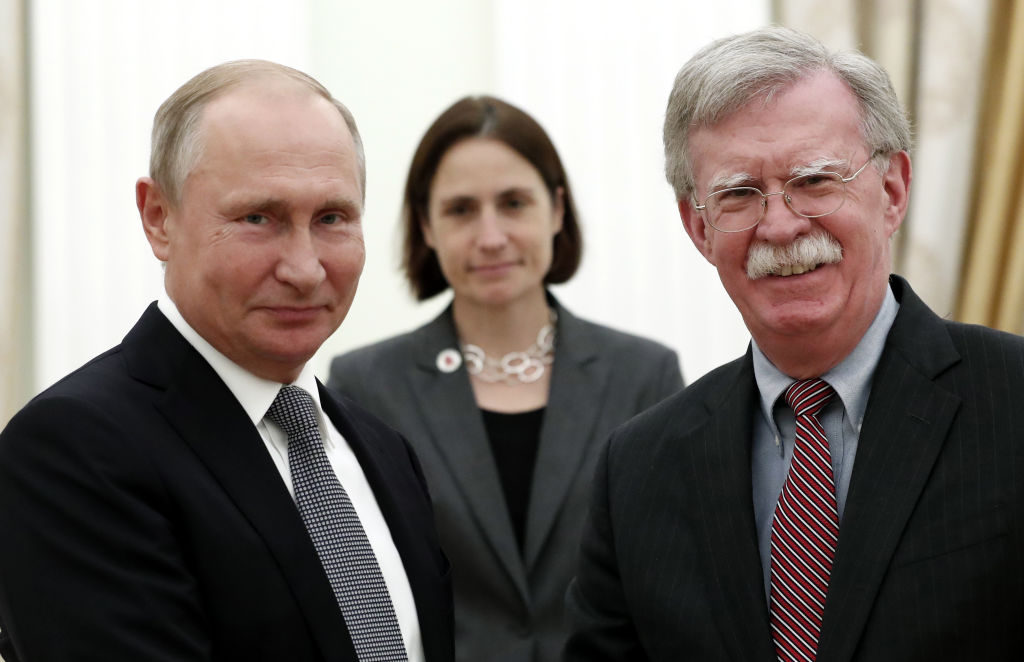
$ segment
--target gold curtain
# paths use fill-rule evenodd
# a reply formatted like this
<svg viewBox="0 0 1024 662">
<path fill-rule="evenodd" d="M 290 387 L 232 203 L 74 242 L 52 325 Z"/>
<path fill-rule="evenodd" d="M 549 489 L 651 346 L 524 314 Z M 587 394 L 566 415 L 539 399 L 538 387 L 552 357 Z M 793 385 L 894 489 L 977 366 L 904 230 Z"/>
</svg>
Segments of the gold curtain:
<svg viewBox="0 0 1024 662">
<path fill-rule="evenodd" d="M 1024 227 L 1024 138 L 1024 3 L 1008 0 L 1000 0 L 993 5 L 988 58 L 989 63 L 986 95 L 981 123 L 981 142 L 975 180 L 975 194 L 957 318 L 1017 333 L 1024 333 Z"/>
<path fill-rule="evenodd" d="M 915 138 L 913 153 L 914 178 L 908 214 L 894 240 L 894 271 L 908 278 L 917 292 L 940 316 L 955 317 L 962 285 L 961 272 L 971 218 L 975 167 L 984 85 L 991 18 L 989 0 L 830 0 L 773 0 L 774 21 L 812 33 L 832 48 L 857 48 L 874 59 L 888 71 L 900 99 L 910 114 Z"/>
</svg>

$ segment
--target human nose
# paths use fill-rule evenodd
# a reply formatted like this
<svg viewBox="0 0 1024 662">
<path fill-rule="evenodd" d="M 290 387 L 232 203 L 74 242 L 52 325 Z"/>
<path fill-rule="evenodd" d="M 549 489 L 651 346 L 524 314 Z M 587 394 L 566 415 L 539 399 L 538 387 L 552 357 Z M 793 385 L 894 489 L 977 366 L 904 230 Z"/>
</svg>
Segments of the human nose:
<svg viewBox="0 0 1024 662">
<path fill-rule="evenodd" d="M 507 242 L 507 233 L 502 220 L 494 208 L 487 208 L 481 215 L 477 240 L 478 245 L 485 250 L 500 250 Z"/>
<path fill-rule="evenodd" d="M 755 230 L 757 238 L 773 244 L 782 245 L 788 244 L 798 236 L 810 230 L 810 219 L 796 213 L 790 206 L 787 194 L 783 189 L 772 193 L 763 194 L 763 207 L 762 216 Z"/>
<path fill-rule="evenodd" d="M 276 273 L 278 280 L 292 286 L 301 293 L 306 294 L 312 292 L 324 279 L 326 275 L 314 237 L 308 229 L 297 229 L 288 233 L 282 240 L 282 246 L 277 265 Z"/>
</svg>

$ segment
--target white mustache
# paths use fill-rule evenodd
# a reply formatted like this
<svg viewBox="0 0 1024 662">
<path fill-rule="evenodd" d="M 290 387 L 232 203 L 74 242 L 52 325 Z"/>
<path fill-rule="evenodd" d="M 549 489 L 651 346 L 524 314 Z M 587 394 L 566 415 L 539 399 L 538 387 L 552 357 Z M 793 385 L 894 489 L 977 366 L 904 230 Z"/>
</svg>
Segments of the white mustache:
<svg viewBox="0 0 1024 662">
<path fill-rule="evenodd" d="M 802 273 L 812 270 L 820 265 L 838 263 L 842 258 L 842 248 L 836 239 L 830 234 L 822 232 L 801 237 L 786 246 L 777 246 L 764 242 L 758 242 L 752 245 L 748 251 L 746 268 L 748 277 L 753 280 L 772 275 L 785 275 Z"/>
</svg>

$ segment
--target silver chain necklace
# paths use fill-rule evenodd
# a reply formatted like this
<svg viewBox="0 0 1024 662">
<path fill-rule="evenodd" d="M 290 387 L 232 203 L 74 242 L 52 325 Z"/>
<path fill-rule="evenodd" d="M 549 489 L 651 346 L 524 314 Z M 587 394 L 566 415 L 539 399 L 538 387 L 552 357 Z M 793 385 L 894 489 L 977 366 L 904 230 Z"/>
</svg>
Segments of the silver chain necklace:
<svg viewBox="0 0 1024 662">
<path fill-rule="evenodd" d="M 502 383 L 510 385 L 535 382 L 543 376 L 547 366 L 553 363 L 554 355 L 555 327 L 557 320 L 557 313 L 551 308 L 549 316 L 549 323 L 542 327 L 538 333 L 536 342 L 524 351 L 516 351 L 510 352 L 499 358 L 489 357 L 479 346 L 469 343 L 459 343 L 468 373 L 488 383 Z"/>
</svg>

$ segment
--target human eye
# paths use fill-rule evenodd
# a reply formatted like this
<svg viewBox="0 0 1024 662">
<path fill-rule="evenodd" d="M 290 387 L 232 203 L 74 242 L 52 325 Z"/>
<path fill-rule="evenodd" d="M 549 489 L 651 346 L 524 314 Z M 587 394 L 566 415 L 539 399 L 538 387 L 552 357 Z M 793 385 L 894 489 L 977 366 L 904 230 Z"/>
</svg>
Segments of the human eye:
<svg viewBox="0 0 1024 662">
<path fill-rule="evenodd" d="M 504 195 L 500 201 L 502 207 L 513 212 L 521 210 L 529 205 L 531 199 L 526 195 L 522 193 L 511 193 Z"/>
<path fill-rule="evenodd" d="M 344 215 L 340 213 L 329 213 L 319 217 L 319 222 L 324 225 L 335 225 L 342 224 L 346 219 Z"/>
<path fill-rule="evenodd" d="M 269 219 L 266 215 L 257 213 L 243 215 L 242 219 L 246 224 L 253 225 L 265 225 L 269 223 Z"/>
<path fill-rule="evenodd" d="M 761 193 L 758 189 L 750 187 L 733 187 L 717 191 L 710 196 L 708 205 L 720 213 L 743 212 L 753 205 L 761 200 Z"/>
<path fill-rule="evenodd" d="M 756 189 L 745 187 L 739 187 L 737 188 L 730 188 L 717 192 L 717 194 L 721 199 L 726 200 L 726 199 L 739 200 L 752 197 L 757 193 L 759 193 Z"/>
<path fill-rule="evenodd" d="M 457 218 L 463 218 L 467 217 L 473 213 L 475 206 L 472 201 L 465 199 L 455 199 L 442 206 L 442 213 L 446 216 Z"/>
<path fill-rule="evenodd" d="M 836 197 L 841 195 L 843 186 L 841 177 L 837 174 L 823 171 L 818 173 L 811 173 L 791 180 L 787 185 L 786 190 L 792 202 L 802 208 L 799 212 L 811 216 L 823 215 L 818 208 L 823 205 L 831 206 Z M 812 210 L 807 214 L 804 209 Z"/>
<path fill-rule="evenodd" d="M 834 173 L 822 172 L 804 175 L 796 178 L 791 181 L 791 188 L 800 189 L 813 190 L 833 185 L 837 182 L 838 176 Z"/>
</svg>

